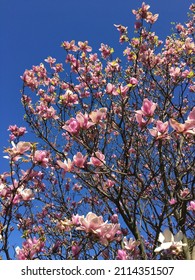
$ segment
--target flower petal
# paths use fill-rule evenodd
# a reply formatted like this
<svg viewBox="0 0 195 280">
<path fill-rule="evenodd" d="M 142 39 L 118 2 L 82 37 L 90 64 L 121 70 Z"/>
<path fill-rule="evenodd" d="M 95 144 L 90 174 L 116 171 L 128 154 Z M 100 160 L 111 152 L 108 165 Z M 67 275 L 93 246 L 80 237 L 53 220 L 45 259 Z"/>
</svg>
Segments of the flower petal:
<svg viewBox="0 0 195 280">
<path fill-rule="evenodd" d="M 165 238 L 164 242 L 173 242 L 174 240 L 174 236 L 173 235 L 169 229 L 165 229 L 163 234 Z"/>
<path fill-rule="evenodd" d="M 176 242 L 180 242 L 183 238 L 183 234 L 180 230 L 174 237 L 174 241 Z"/>
<path fill-rule="evenodd" d="M 163 243 L 165 239 L 164 235 L 160 232 L 158 239 L 159 242 L 162 243 Z"/>
</svg>

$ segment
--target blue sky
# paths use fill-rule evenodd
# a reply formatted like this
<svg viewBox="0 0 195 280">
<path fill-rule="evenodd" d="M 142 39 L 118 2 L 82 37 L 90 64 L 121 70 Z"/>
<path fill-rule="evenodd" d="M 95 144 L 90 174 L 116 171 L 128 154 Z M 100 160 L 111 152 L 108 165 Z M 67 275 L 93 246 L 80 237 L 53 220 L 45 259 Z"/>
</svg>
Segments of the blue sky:
<svg viewBox="0 0 195 280">
<path fill-rule="evenodd" d="M 7 129 L 10 124 L 17 124 L 24 127 L 23 116 L 23 110 L 20 101 L 20 91 L 22 84 L 20 77 L 23 73 L 25 69 L 30 69 L 32 65 L 36 65 L 43 61 L 48 56 L 56 57 L 58 62 L 64 62 L 65 53 L 60 46 L 62 41 L 75 39 L 83 41 L 88 40 L 94 52 L 97 52 L 101 43 L 105 43 L 117 49 L 119 36 L 113 24 L 121 24 L 127 26 L 129 31 L 133 30 L 134 18 L 130 10 L 139 8 L 143 1 L 137 0 L 133 1 L 129 0 L 99 0 L 97 1 L 87 0 L 5 0 L 0 0 L 0 33 L 1 37 L 0 52 L 0 112 L 0 172 L 5 171 L 5 160 L 2 153 L 3 147 L 7 145 L 8 134 Z M 160 38 L 164 39 L 166 35 L 170 34 L 171 26 L 170 22 L 179 22 L 183 23 L 187 18 L 188 7 L 193 2 L 189 0 L 149 0 L 145 2 L 151 6 L 151 12 L 160 14 L 158 22 L 155 25 L 155 31 Z"/>
</svg>

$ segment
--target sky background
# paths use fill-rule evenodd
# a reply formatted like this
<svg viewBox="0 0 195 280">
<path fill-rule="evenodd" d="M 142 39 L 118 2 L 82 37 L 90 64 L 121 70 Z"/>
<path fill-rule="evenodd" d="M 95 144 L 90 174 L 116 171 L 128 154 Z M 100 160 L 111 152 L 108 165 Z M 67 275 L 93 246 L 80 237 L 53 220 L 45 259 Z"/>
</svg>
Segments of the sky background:
<svg viewBox="0 0 195 280">
<path fill-rule="evenodd" d="M 7 129 L 10 124 L 20 126 L 24 126 L 23 117 L 24 112 L 20 100 L 20 90 L 22 87 L 22 81 L 20 77 L 23 73 L 25 69 L 30 69 L 33 65 L 37 65 L 49 56 L 55 57 L 59 63 L 64 62 L 65 54 L 64 50 L 60 46 L 62 41 L 68 41 L 74 39 L 76 42 L 88 40 L 90 46 L 92 46 L 94 52 L 98 52 L 101 43 L 108 44 L 117 51 L 119 35 L 113 24 L 121 24 L 128 27 L 129 32 L 133 30 L 135 18 L 131 11 L 141 6 L 142 1 L 138 0 L 99 0 L 97 1 L 89 0 L 0 0 L 0 35 L 1 39 L 0 48 L 0 149 L 0 172 L 5 172 L 5 159 L 3 159 L 3 147 L 7 146 L 9 133 Z M 145 3 L 150 4 L 152 13 L 159 13 L 159 21 L 154 25 L 154 29 L 159 37 L 163 39 L 171 33 L 171 22 L 186 22 L 188 9 L 192 1 L 188 0 L 149 0 Z"/>
</svg>

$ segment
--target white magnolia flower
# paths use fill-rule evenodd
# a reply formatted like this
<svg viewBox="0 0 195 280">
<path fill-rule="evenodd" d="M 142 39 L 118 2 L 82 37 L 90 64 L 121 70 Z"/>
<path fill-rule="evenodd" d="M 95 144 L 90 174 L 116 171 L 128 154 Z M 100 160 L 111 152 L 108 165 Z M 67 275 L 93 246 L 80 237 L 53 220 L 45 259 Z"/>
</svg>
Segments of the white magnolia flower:
<svg viewBox="0 0 195 280">
<path fill-rule="evenodd" d="M 164 232 L 159 234 L 159 236 L 158 241 L 162 244 L 153 251 L 155 252 L 159 252 L 163 250 L 166 250 L 172 247 L 172 248 L 177 249 L 178 252 L 181 252 L 182 250 L 182 246 L 186 246 L 187 245 L 186 243 L 182 243 L 183 235 L 183 234 L 180 230 L 174 237 L 172 233 L 169 229 L 165 229 Z"/>
</svg>

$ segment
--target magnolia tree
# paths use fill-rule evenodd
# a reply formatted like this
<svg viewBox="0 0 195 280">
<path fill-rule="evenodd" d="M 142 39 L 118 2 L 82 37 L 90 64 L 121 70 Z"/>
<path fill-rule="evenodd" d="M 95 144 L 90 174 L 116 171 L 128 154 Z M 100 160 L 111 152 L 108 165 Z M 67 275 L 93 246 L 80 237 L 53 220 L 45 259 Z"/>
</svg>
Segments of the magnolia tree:
<svg viewBox="0 0 195 280">
<path fill-rule="evenodd" d="M 191 4 L 188 22 L 184 24 L 176 24 L 172 35 L 162 42 L 151 29 L 159 16 L 149 11 L 150 6 L 143 3 L 141 8 L 132 11 L 135 16 L 135 30 L 133 36 L 128 35 L 127 26 L 115 25 L 120 34 L 119 41 L 123 48 L 122 58 L 115 57 L 113 48 L 102 43 L 98 53 L 94 53 L 87 42 L 64 41 L 61 46 L 65 51 L 65 64 L 57 63 L 55 58 L 49 57 L 41 64 L 25 71 L 23 75 L 22 103 L 25 111 L 24 117 L 32 136 L 32 141 L 25 141 L 26 128 L 15 125 L 9 125 L 10 141 L 5 157 L 9 162 L 9 170 L 0 175 L 0 249 L 2 258 L 23 260 L 30 259 L 88 259 L 132 260 L 143 259 L 195 259 L 194 239 L 195 235 L 195 191 L 195 109 L 194 105 L 195 83 L 194 61 L 195 51 L 194 35 L 195 5 Z"/>
</svg>

